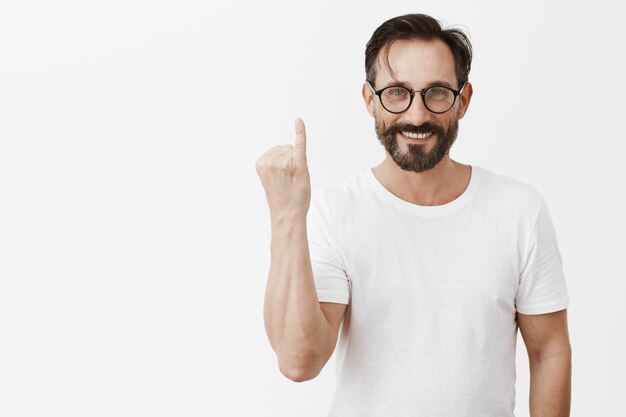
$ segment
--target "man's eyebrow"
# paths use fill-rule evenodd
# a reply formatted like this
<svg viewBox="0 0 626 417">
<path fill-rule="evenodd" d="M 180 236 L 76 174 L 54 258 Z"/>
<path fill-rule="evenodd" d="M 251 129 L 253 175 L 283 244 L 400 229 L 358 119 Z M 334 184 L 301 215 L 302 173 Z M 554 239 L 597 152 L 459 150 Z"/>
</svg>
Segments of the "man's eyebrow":
<svg viewBox="0 0 626 417">
<path fill-rule="evenodd" d="M 381 89 L 393 86 L 399 86 L 404 87 L 410 89 L 410 87 L 407 83 L 397 80 L 394 79 L 383 85 L 385 86 L 382 86 Z"/>
<path fill-rule="evenodd" d="M 409 83 L 394 79 L 385 84 L 384 85 L 381 89 L 384 88 L 392 86 L 399 86 L 404 87 L 408 89 L 411 89 Z M 438 81 L 433 81 L 429 83 L 424 86 L 424 90 L 426 88 L 437 86 L 442 86 L 450 88 L 455 89 L 449 82 L 440 80 L 436 80 Z"/>
<path fill-rule="evenodd" d="M 433 81 L 426 86 L 426 88 L 436 86 L 442 86 L 454 89 L 454 87 L 449 83 L 445 81 Z"/>
</svg>

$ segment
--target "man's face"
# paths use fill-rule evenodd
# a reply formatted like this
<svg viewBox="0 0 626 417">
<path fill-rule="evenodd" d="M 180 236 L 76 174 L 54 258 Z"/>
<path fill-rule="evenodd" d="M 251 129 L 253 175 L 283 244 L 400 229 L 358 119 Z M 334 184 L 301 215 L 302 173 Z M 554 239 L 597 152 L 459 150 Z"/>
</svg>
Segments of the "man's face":
<svg viewBox="0 0 626 417">
<path fill-rule="evenodd" d="M 407 171 L 422 172 L 430 169 L 437 165 L 449 151 L 456 138 L 458 130 L 458 120 L 463 117 L 469 98 L 457 97 L 455 104 L 448 112 L 441 114 L 432 113 L 425 106 L 420 95 L 416 93 L 409 109 L 399 114 L 390 113 L 383 108 L 379 100 L 368 87 L 364 86 L 364 96 L 369 111 L 375 119 L 375 127 L 378 138 L 390 156 L 400 168 Z M 435 85 L 443 85 L 458 90 L 459 86 L 456 77 L 454 59 L 450 50 L 444 42 L 436 41 L 396 41 L 389 51 L 388 62 L 393 71 L 393 76 L 385 65 L 384 58 L 379 55 L 376 81 L 373 87 L 378 90 L 388 86 L 401 85 L 413 90 L 420 90 Z M 415 136 L 417 132 L 418 139 L 407 135 Z"/>
</svg>

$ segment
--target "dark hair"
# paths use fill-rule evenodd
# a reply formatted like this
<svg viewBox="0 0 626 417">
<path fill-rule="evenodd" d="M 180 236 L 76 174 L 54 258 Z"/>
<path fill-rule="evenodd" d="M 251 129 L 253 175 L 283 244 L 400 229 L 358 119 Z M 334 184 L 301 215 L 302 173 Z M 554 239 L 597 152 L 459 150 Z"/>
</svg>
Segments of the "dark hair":
<svg viewBox="0 0 626 417">
<path fill-rule="evenodd" d="M 376 76 L 376 63 L 382 49 L 385 48 L 386 64 L 391 72 L 388 60 L 388 52 L 393 43 L 398 40 L 422 40 L 427 41 L 438 39 L 446 43 L 450 49 L 455 61 L 457 80 L 460 86 L 467 82 L 471 66 L 472 54 L 472 47 L 468 35 L 459 28 L 450 28 L 444 29 L 441 23 L 428 15 L 420 14 L 408 14 L 390 19 L 385 22 L 375 30 L 371 38 L 366 45 L 365 60 L 366 79 L 373 87 Z"/>
</svg>

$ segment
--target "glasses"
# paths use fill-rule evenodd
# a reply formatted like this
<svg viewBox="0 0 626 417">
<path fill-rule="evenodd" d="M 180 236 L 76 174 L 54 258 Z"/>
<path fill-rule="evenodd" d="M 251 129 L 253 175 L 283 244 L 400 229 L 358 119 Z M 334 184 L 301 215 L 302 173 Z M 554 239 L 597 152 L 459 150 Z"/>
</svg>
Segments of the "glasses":
<svg viewBox="0 0 626 417">
<path fill-rule="evenodd" d="M 400 86 L 390 86 L 379 90 L 375 90 L 368 81 L 367 83 L 374 94 L 378 96 L 383 107 L 391 113 L 398 114 L 404 112 L 411 106 L 415 93 L 419 93 L 426 108 L 431 112 L 437 114 L 441 114 L 450 110 L 453 106 L 458 95 L 461 94 L 466 84 L 463 84 L 460 90 L 455 90 L 451 88 L 443 86 L 434 86 L 420 90 L 413 90 Z"/>
</svg>

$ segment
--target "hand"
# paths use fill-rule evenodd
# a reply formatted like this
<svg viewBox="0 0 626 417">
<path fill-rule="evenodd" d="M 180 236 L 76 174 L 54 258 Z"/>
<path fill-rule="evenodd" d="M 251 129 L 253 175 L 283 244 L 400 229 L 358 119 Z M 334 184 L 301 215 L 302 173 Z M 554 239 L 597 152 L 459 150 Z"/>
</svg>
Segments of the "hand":
<svg viewBox="0 0 626 417">
<path fill-rule="evenodd" d="M 306 135 L 304 123 L 300 118 L 295 120 L 295 130 L 296 134 L 295 145 L 276 145 L 264 153 L 256 162 L 256 170 L 264 187 L 272 218 L 286 216 L 306 217 L 309 208 L 311 195 L 310 178 L 306 158 Z"/>
</svg>

